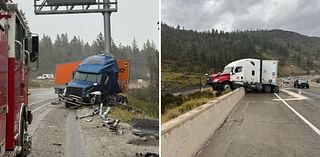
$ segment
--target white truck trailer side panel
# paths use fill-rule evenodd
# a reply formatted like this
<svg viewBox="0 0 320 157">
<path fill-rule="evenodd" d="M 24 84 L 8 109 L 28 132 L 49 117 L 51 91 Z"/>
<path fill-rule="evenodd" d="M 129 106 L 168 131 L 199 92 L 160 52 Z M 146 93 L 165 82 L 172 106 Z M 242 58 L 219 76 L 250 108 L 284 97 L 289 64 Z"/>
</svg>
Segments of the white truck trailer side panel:
<svg viewBox="0 0 320 157">
<path fill-rule="evenodd" d="M 272 84 L 276 85 L 277 84 L 276 82 L 278 70 L 278 61 L 276 60 L 263 60 L 262 63 L 262 83 L 265 84 Z"/>
</svg>

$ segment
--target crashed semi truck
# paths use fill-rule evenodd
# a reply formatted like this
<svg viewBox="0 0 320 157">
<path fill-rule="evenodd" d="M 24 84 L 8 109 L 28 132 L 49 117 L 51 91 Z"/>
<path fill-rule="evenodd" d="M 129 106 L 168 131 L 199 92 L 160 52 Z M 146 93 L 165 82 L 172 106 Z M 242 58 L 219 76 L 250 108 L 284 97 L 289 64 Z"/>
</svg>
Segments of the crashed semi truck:
<svg viewBox="0 0 320 157">
<path fill-rule="evenodd" d="M 14 156 L 25 157 L 31 152 L 31 137 L 28 131 L 28 124 L 31 124 L 32 118 L 32 113 L 28 106 L 28 78 L 29 80 L 28 74 L 30 70 L 32 70 L 30 62 L 36 62 L 38 59 L 39 47 L 38 43 L 39 39 L 38 36 L 32 36 L 25 17 L 18 8 L 18 5 L 11 2 L 0 0 L 0 77 L 0 157 Z"/>
<path fill-rule="evenodd" d="M 130 65 L 130 61 L 122 59 L 117 59 L 110 53 L 104 53 L 102 54 L 94 55 L 89 57 L 85 59 L 79 64 L 78 64 L 74 70 L 72 68 L 68 70 L 64 73 L 65 75 L 61 76 L 57 72 L 62 66 L 60 68 L 56 68 L 56 79 L 66 76 L 72 76 L 72 78 L 66 85 L 63 92 L 61 92 L 63 87 L 57 88 L 56 87 L 56 91 L 59 95 L 59 99 L 65 102 L 65 107 L 75 106 L 90 105 L 94 105 L 96 99 L 92 93 L 97 91 L 101 92 L 100 101 L 104 104 L 116 103 L 127 104 L 128 101 L 125 93 L 129 92 L 128 91 L 128 86 Z M 74 65 L 79 62 L 77 61 L 69 63 Z"/>
<path fill-rule="evenodd" d="M 226 65 L 222 73 L 214 74 L 210 76 L 207 81 L 215 90 L 219 90 L 234 89 L 240 87 L 245 87 L 246 90 L 252 90 L 257 92 L 261 92 L 272 93 L 270 92 L 279 93 L 279 87 L 276 82 L 278 70 L 278 60 L 269 60 L 255 59 L 249 58 L 247 59 L 242 59 L 234 61 Z"/>
</svg>

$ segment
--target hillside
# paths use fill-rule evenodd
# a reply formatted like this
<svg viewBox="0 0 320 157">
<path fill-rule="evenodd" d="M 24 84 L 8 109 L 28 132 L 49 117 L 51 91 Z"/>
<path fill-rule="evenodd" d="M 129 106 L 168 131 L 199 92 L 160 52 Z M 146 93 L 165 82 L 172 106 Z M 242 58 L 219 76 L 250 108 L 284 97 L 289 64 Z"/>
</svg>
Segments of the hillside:
<svg viewBox="0 0 320 157">
<path fill-rule="evenodd" d="M 213 29 L 210 31 L 200 32 L 192 30 L 185 30 L 179 26 L 175 28 L 162 23 L 161 31 L 162 35 L 161 53 L 162 57 L 162 73 L 166 73 L 165 77 L 171 73 L 179 73 L 187 76 L 197 74 L 201 76 L 205 73 L 209 73 L 221 71 L 226 64 L 234 60 L 242 58 L 251 58 L 274 59 L 279 60 L 279 76 L 297 75 L 320 71 L 320 37 L 311 37 L 288 31 L 280 30 L 266 30 L 244 31 L 225 32 Z M 168 80 L 163 78 L 162 79 L 162 87 L 167 88 L 171 88 L 172 80 Z M 170 85 L 166 83 L 170 81 Z"/>
</svg>

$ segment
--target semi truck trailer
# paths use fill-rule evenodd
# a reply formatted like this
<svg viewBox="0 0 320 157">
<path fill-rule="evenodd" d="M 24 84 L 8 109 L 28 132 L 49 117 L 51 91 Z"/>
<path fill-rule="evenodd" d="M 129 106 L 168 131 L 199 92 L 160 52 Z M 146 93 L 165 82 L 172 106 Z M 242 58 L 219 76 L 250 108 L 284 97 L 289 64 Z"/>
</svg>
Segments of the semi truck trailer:
<svg viewBox="0 0 320 157">
<path fill-rule="evenodd" d="M 239 87 L 245 87 L 246 90 L 252 90 L 258 92 L 264 92 L 268 93 L 272 92 L 277 93 L 279 92 L 279 87 L 276 82 L 278 70 L 278 60 L 267 60 L 247 58 L 248 59 L 242 59 L 234 61 L 225 66 L 223 73 L 211 75 L 208 80 L 208 83 L 212 85 L 213 87 L 222 86 L 221 90 L 229 87 L 232 89 Z"/>
</svg>

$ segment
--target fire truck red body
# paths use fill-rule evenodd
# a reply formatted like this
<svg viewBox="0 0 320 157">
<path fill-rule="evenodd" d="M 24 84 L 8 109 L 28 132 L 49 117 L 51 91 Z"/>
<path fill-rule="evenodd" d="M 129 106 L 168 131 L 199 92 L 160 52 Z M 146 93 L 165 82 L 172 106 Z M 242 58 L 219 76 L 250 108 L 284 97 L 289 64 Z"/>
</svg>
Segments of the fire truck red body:
<svg viewBox="0 0 320 157">
<path fill-rule="evenodd" d="M 30 71 L 29 64 L 30 61 L 35 62 L 38 57 L 38 37 L 33 37 L 30 31 L 24 16 L 18 9 L 16 4 L 8 4 L 2 0 L 0 0 L 0 76 L 0 157 L 5 156 L 27 156 L 31 150 L 31 137 L 28 133 L 27 125 L 31 124 L 32 118 L 31 112 L 28 108 L 28 72 Z"/>
</svg>

